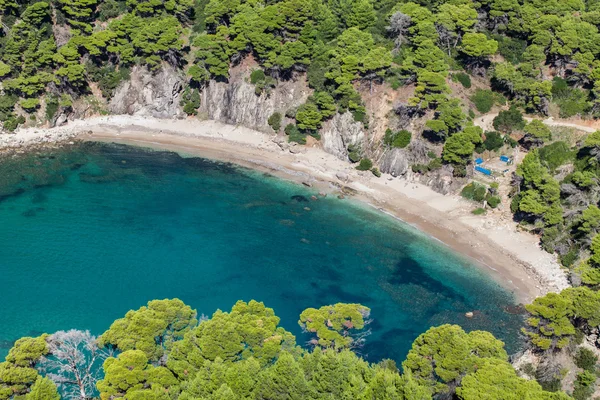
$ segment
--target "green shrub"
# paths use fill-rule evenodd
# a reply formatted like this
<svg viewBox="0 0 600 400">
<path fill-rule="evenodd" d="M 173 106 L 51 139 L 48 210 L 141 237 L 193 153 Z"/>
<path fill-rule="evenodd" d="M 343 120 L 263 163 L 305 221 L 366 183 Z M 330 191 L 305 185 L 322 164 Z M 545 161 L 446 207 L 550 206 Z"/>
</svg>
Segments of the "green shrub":
<svg viewBox="0 0 600 400">
<path fill-rule="evenodd" d="M 183 105 L 183 110 L 186 114 L 191 115 L 197 115 L 197 110 L 201 104 L 200 94 L 197 88 L 186 87 L 183 93 L 180 101 L 180 105 Z"/>
<path fill-rule="evenodd" d="M 349 145 L 347 149 L 348 151 L 348 157 L 351 162 L 355 163 L 360 161 L 362 157 L 360 152 L 358 148 L 357 148 L 353 145 Z"/>
<path fill-rule="evenodd" d="M 115 90 L 121 82 L 129 79 L 130 73 L 129 68 L 121 67 L 117 70 L 115 66 L 111 64 L 107 64 L 101 67 L 94 63 L 95 62 L 88 61 L 85 66 L 88 75 L 92 81 L 97 82 L 98 86 L 101 91 L 103 96 L 108 99 L 113 95 Z"/>
<path fill-rule="evenodd" d="M 467 174 L 466 166 L 462 164 L 454 164 L 453 167 L 453 176 L 458 177 L 465 177 Z"/>
<path fill-rule="evenodd" d="M 461 83 L 463 87 L 469 89 L 472 85 L 471 80 L 469 75 L 463 72 L 459 72 L 459 73 L 452 74 L 452 79 L 453 81 Z"/>
<path fill-rule="evenodd" d="M 412 171 L 416 173 L 420 173 L 423 174 L 429 171 L 428 165 L 422 164 L 415 164 L 411 166 Z"/>
<path fill-rule="evenodd" d="M 362 124 L 367 124 L 368 120 L 367 119 L 366 109 L 364 107 L 360 107 L 352 111 L 352 116 L 353 114 L 354 121 L 364 123 Z"/>
<path fill-rule="evenodd" d="M 569 118 L 578 115 L 582 115 L 586 113 L 589 109 L 590 105 L 588 101 L 589 97 L 589 91 L 581 89 L 575 88 L 570 88 L 568 97 L 556 101 L 560 108 L 559 115 L 562 118 Z"/>
<path fill-rule="evenodd" d="M 596 375 L 588 371 L 585 371 L 577 375 L 575 386 L 572 397 L 576 400 L 585 400 L 590 398 L 594 391 L 594 384 L 596 379 Z"/>
<path fill-rule="evenodd" d="M 559 238 L 561 233 L 557 227 L 553 226 L 544 228 L 541 239 L 541 247 L 546 251 L 550 253 L 554 253 L 556 243 Z"/>
<path fill-rule="evenodd" d="M 6 95 L 0 95 L 0 121 L 5 121 L 13 116 L 12 112 L 13 112 L 15 104 L 17 103 L 18 99 L 15 95 L 10 95 L 4 94 Z"/>
<path fill-rule="evenodd" d="M 7 119 L 3 122 L 3 128 L 8 131 L 12 132 L 13 131 L 17 128 L 19 124 L 23 124 L 27 120 L 22 116 L 16 116 L 12 115 Z"/>
<path fill-rule="evenodd" d="M 357 170 L 364 171 L 370 170 L 373 166 L 373 164 L 371 160 L 367 158 L 362 158 L 360 161 L 359 165 L 356 168 Z"/>
<path fill-rule="evenodd" d="M 391 146 L 395 137 L 396 133 L 394 132 L 389 128 L 387 128 L 384 137 L 384 144 L 388 146 Z"/>
<path fill-rule="evenodd" d="M 191 115 L 196 115 L 197 113 L 197 111 L 193 104 L 194 103 L 186 103 L 183 108 L 183 110 L 186 114 Z"/>
<path fill-rule="evenodd" d="M 496 208 L 501 202 L 501 201 L 500 197 L 496 196 L 492 196 L 487 199 L 487 204 L 492 208 Z"/>
<path fill-rule="evenodd" d="M 409 131 L 405 130 L 397 131 L 399 132 L 394 132 L 387 128 L 384 139 L 384 143 L 389 146 L 396 148 L 405 148 L 410 143 L 412 135 Z"/>
<path fill-rule="evenodd" d="M 518 143 L 516 140 L 508 136 L 506 136 L 506 140 L 508 144 L 509 144 L 512 149 L 513 147 L 513 149 L 517 147 Z"/>
<path fill-rule="evenodd" d="M 388 79 L 387 80 L 390 85 L 392 89 L 392 90 L 396 90 L 403 86 L 403 82 L 400 78 L 396 76 L 393 76 Z"/>
<path fill-rule="evenodd" d="M 266 78 L 262 81 L 257 82 L 255 86 L 255 94 L 258 95 L 263 94 L 261 93 L 265 92 L 268 94 L 270 93 L 271 89 L 275 87 L 277 82 L 275 79 L 270 76 L 266 76 Z"/>
<path fill-rule="evenodd" d="M 504 144 L 504 139 L 498 132 L 492 131 L 485 133 L 485 137 L 486 137 L 483 143 L 484 148 L 489 151 L 494 151 L 500 149 Z"/>
<path fill-rule="evenodd" d="M 476 116 L 476 115 L 472 108 L 469 108 L 468 114 L 471 120 L 475 118 Z"/>
<path fill-rule="evenodd" d="M 327 73 L 329 64 L 326 60 L 319 59 L 312 61 L 308 68 L 307 73 L 307 77 L 309 86 L 314 89 L 318 91 L 325 90 L 325 85 L 326 79 L 325 74 Z"/>
<path fill-rule="evenodd" d="M 23 109 L 28 112 L 33 112 L 37 108 L 38 108 L 40 103 L 38 98 L 27 98 L 29 99 L 25 99 L 21 100 L 20 104 Z"/>
<path fill-rule="evenodd" d="M 487 213 L 487 211 L 483 208 L 477 208 L 473 210 L 472 209 L 472 214 L 477 215 L 483 215 Z"/>
<path fill-rule="evenodd" d="M 471 182 L 471 183 L 467 185 L 463 188 L 461 192 L 461 196 L 469 200 L 478 201 L 476 202 L 481 202 L 485 199 L 487 191 L 486 187 L 480 184 L 475 182 Z"/>
<path fill-rule="evenodd" d="M 563 266 L 569 268 L 574 265 L 578 258 L 579 254 L 578 250 L 574 248 L 564 255 L 560 256 L 560 261 Z"/>
<path fill-rule="evenodd" d="M 50 121 L 53 119 L 57 112 L 59 108 L 59 101 L 57 97 L 53 96 L 49 96 L 46 100 L 46 108 L 45 113 L 46 115 L 46 119 Z"/>
<path fill-rule="evenodd" d="M 291 119 L 295 119 L 295 117 L 297 112 L 297 108 L 291 108 L 287 110 L 285 114 L 286 117 Z"/>
<path fill-rule="evenodd" d="M 496 95 L 491 90 L 477 89 L 470 99 L 474 104 L 477 110 L 481 113 L 485 113 L 489 112 L 495 103 Z"/>
<path fill-rule="evenodd" d="M 59 104 L 61 107 L 68 108 L 72 107 L 73 103 L 71 96 L 65 93 L 66 94 L 62 94 L 59 100 Z"/>
<path fill-rule="evenodd" d="M 474 183 L 471 183 L 467 185 L 461 190 L 461 196 L 464 198 L 471 200 L 473 199 L 474 193 L 476 187 Z"/>
<path fill-rule="evenodd" d="M 520 369 L 522 372 L 531 377 L 533 377 L 535 374 L 535 368 L 532 363 L 528 362 L 528 363 L 523 364 Z"/>
<path fill-rule="evenodd" d="M 257 83 L 264 82 L 266 78 L 266 76 L 263 70 L 259 69 L 251 71 L 250 79 L 251 83 L 256 85 Z"/>
<path fill-rule="evenodd" d="M 437 170 L 441 168 L 443 164 L 442 163 L 442 159 L 434 156 L 436 158 L 434 158 L 427 164 L 415 164 L 411 166 L 412 171 L 416 173 L 419 173 L 424 174 L 428 172 Z"/>
<path fill-rule="evenodd" d="M 554 99 L 563 99 L 569 97 L 569 88 L 568 84 L 566 80 L 557 76 L 553 78 L 552 83 L 552 95 Z"/>
<path fill-rule="evenodd" d="M 292 124 L 288 124 L 285 128 L 284 131 L 287 136 L 288 134 L 288 141 L 291 142 L 295 142 L 301 144 L 305 144 L 306 142 L 306 134 L 303 133 L 296 125 Z"/>
<path fill-rule="evenodd" d="M 98 17 L 100 21 L 106 21 L 112 18 L 114 18 L 126 12 L 127 9 L 126 2 L 124 1 L 106 0 L 106 1 L 101 2 L 98 8 L 99 13 Z"/>
<path fill-rule="evenodd" d="M 518 212 L 519 210 L 519 204 L 521 200 L 523 195 L 522 192 L 520 192 L 512 198 L 510 206 L 511 212 L 514 214 Z"/>
<path fill-rule="evenodd" d="M 562 389 L 561 379 L 557 378 L 552 378 L 554 379 L 546 380 L 538 380 L 538 382 L 543 389 L 544 390 L 550 392 L 556 392 Z"/>
<path fill-rule="evenodd" d="M 506 36 L 506 35 L 497 34 L 492 36 L 494 40 L 498 41 L 498 52 L 504 59 L 513 64 L 518 64 L 523 61 L 523 55 L 527 46 L 527 41 Z"/>
<path fill-rule="evenodd" d="M 268 122 L 269 126 L 276 132 L 278 132 L 279 131 L 281 127 L 282 117 L 281 113 L 277 112 L 275 112 L 269 117 Z"/>
<path fill-rule="evenodd" d="M 580 347 L 574 358 L 574 361 L 577 366 L 578 367 L 587 371 L 595 372 L 597 361 L 598 363 L 598 358 L 593 351 L 584 347 Z"/>
<path fill-rule="evenodd" d="M 259 69 L 252 71 L 250 77 L 250 81 L 255 87 L 255 94 L 260 96 L 263 92 L 270 93 L 270 90 L 276 86 L 277 81 L 272 77 L 265 74 L 263 70 Z"/>
<path fill-rule="evenodd" d="M 377 167 L 373 167 L 371 170 L 371 172 L 372 172 L 374 176 L 378 177 L 382 177 L 380 176 L 382 175 L 380 171 Z"/>
<path fill-rule="evenodd" d="M 563 118 L 569 118 L 576 115 L 582 115 L 588 111 L 590 105 L 588 101 L 589 97 L 589 91 L 577 88 L 570 87 L 565 79 L 559 77 L 555 77 L 552 82 L 552 95 L 554 100 L 559 106 L 560 110 L 559 115 Z"/>
<path fill-rule="evenodd" d="M 526 134 L 525 139 L 528 140 L 534 140 L 538 142 L 540 141 L 542 142 L 550 140 L 552 135 L 549 127 L 540 120 L 534 119 L 525 126 L 523 130 Z"/>
<path fill-rule="evenodd" d="M 575 156 L 576 152 L 570 149 L 569 145 L 565 142 L 561 141 L 558 141 L 543 147 L 539 149 L 539 153 L 540 161 L 548 167 L 551 171 L 555 171 L 558 167 L 562 165 L 567 164 L 573 160 Z"/>
<path fill-rule="evenodd" d="M 516 130 L 516 131 L 521 130 L 525 127 L 526 123 L 523 118 L 522 114 L 517 108 L 513 106 L 507 111 L 501 111 L 498 116 L 494 118 L 493 123 L 494 128 L 498 131 L 509 133 Z"/>
<path fill-rule="evenodd" d="M 431 160 L 427 166 L 430 171 L 433 171 L 442 168 L 442 159 L 440 158 L 433 158 L 435 159 Z"/>
</svg>

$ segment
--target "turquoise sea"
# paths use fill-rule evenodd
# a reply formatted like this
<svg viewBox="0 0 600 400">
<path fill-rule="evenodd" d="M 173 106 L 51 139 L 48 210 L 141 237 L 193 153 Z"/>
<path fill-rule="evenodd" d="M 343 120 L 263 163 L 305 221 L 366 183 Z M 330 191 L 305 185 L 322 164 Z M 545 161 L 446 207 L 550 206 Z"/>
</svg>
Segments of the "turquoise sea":
<svg viewBox="0 0 600 400">
<path fill-rule="evenodd" d="M 11 158 L 0 162 L 0 276 L 2 299 L 0 310 L 0 357 L 4 357 L 16 338 L 69 328 L 86 329 L 100 335 L 115 319 L 153 299 L 178 297 L 207 316 L 217 309 L 229 310 L 237 299 L 264 301 L 281 319 L 281 325 L 296 334 L 298 343 L 304 344 L 309 338 L 296 325 L 302 309 L 340 302 L 358 302 L 372 308 L 371 336 L 359 352 L 373 362 L 388 357 L 402 362 L 413 340 L 431 326 L 455 322 L 468 330 L 485 328 L 506 341 L 510 351 L 519 347 L 518 328 L 522 317 L 506 311 L 515 303 L 513 297 L 470 262 L 415 229 L 356 202 L 329 197 L 312 200 L 317 191 L 230 164 L 123 145 L 88 143 L 71 148 Z M 477 312 L 473 320 L 463 316 L 468 310 Z"/>
</svg>

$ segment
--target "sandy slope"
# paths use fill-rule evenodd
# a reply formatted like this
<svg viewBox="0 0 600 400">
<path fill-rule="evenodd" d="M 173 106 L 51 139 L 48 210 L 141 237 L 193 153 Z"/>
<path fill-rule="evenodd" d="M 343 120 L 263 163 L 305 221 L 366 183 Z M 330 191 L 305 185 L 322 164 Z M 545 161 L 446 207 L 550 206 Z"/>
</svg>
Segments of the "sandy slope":
<svg viewBox="0 0 600 400">
<path fill-rule="evenodd" d="M 313 185 L 319 190 L 335 194 L 345 187 L 355 191 L 360 199 L 413 225 L 458 251 L 476 260 L 500 282 L 516 293 L 519 299 L 525 302 L 540 294 L 565 288 L 568 284 L 564 273 L 553 256 L 540 249 L 537 243 L 539 238 L 517 230 L 516 224 L 497 215 L 473 216 L 470 212 L 474 206 L 457 196 L 444 196 L 423 185 L 387 175 L 377 178 L 369 172 L 358 172 L 351 166 L 318 148 L 293 147 L 291 153 L 285 144 L 277 144 L 272 136 L 246 128 L 228 125 L 213 121 L 183 120 L 161 120 L 143 117 L 109 116 L 71 122 L 67 126 L 51 129 L 23 129 L 12 135 L 0 135 L 0 146 L 6 147 L 49 142 L 77 137 L 86 140 L 112 141 L 166 149 L 234 162 L 243 165 L 265 170 L 282 177 Z"/>
</svg>

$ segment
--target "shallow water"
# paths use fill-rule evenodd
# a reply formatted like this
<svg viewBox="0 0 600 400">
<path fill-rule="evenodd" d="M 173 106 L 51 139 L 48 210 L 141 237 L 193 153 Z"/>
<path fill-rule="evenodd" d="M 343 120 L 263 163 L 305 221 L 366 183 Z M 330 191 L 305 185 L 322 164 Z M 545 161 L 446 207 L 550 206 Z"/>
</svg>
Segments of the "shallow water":
<svg viewBox="0 0 600 400">
<path fill-rule="evenodd" d="M 371 335 L 361 353 L 373 362 L 388 357 L 402 362 L 413 340 L 431 326 L 455 322 L 467 329 L 487 329 L 507 342 L 509 350 L 517 349 L 520 317 L 504 310 L 515 303 L 513 297 L 470 262 L 415 229 L 360 204 L 331 197 L 312 201 L 313 190 L 225 163 L 126 146 L 90 143 L 66 150 L 60 150 L 3 161 L 0 165 L 0 267 L 3 303 L 0 309 L 0 356 L 4 356 L 14 340 L 22 336 L 73 328 L 86 329 L 100 335 L 115 319 L 153 299 L 177 297 L 208 316 L 218 308 L 228 310 L 239 299 L 264 301 L 281 319 L 281 325 L 297 335 L 298 344 L 310 339 L 297 326 L 298 314 L 305 308 L 340 302 L 360 302 L 372 309 Z M 465 318 L 466 311 L 477 311 L 474 319 Z"/>
</svg>

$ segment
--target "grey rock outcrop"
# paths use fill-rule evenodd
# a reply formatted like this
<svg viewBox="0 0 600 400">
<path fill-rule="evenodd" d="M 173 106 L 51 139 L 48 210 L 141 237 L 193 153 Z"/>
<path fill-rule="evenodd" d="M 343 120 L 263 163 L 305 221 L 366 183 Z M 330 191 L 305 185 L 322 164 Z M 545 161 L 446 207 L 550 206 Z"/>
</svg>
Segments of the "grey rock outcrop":
<svg viewBox="0 0 600 400">
<path fill-rule="evenodd" d="M 279 112 L 283 115 L 290 109 L 296 108 L 305 102 L 311 92 L 303 81 L 282 81 L 268 94 L 255 95 L 255 86 L 240 78 L 235 78 L 228 83 L 211 81 L 201 94 L 201 105 L 199 111 L 203 117 L 231 124 L 240 125 L 254 129 L 272 133 L 267 121 L 274 112 Z"/>
<path fill-rule="evenodd" d="M 109 111 L 113 114 L 125 114 L 147 116 L 162 118 L 182 117 L 183 113 L 179 104 L 185 77 L 171 66 L 166 64 L 158 71 L 153 72 L 144 67 L 137 66 L 132 69 L 130 79 L 119 86 L 109 104 Z"/>
<path fill-rule="evenodd" d="M 390 174 L 394 176 L 402 176 L 406 174 L 414 164 L 427 164 L 430 160 L 429 156 L 427 155 L 428 149 L 426 144 L 421 140 L 417 139 L 413 139 L 407 147 L 402 149 L 396 148 L 390 149 L 385 152 L 380 162 L 380 166 L 381 172 Z"/>
<path fill-rule="evenodd" d="M 364 149 L 365 133 L 362 123 L 354 121 L 354 116 L 349 112 L 342 114 L 337 114 L 325 123 L 320 133 L 322 145 L 324 150 L 342 160 L 348 160 L 348 147 L 353 146 L 360 150 Z"/>
<path fill-rule="evenodd" d="M 453 177 L 453 171 L 451 166 L 446 165 L 442 167 L 442 168 L 431 173 L 420 177 L 420 181 L 426 185 L 430 187 L 435 191 L 442 194 L 447 194 L 454 193 L 455 190 L 463 184 L 462 182 L 463 180 Z"/>
<path fill-rule="evenodd" d="M 410 167 L 413 163 L 411 153 L 406 149 L 389 149 L 384 155 L 381 162 L 380 167 L 381 172 L 390 174 L 393 176 L 403 176 L 408 172 Z"/>
</svg>

